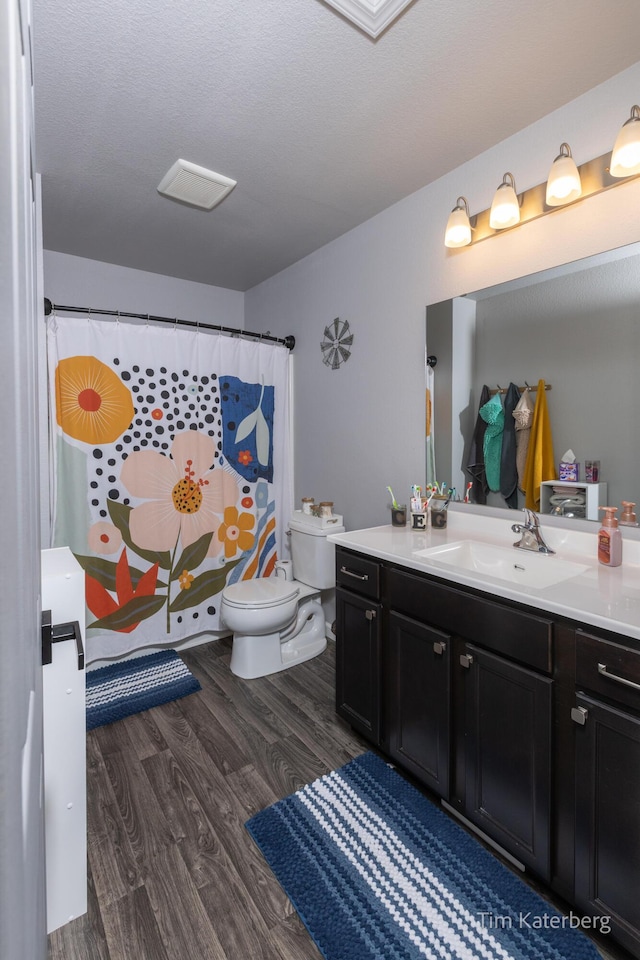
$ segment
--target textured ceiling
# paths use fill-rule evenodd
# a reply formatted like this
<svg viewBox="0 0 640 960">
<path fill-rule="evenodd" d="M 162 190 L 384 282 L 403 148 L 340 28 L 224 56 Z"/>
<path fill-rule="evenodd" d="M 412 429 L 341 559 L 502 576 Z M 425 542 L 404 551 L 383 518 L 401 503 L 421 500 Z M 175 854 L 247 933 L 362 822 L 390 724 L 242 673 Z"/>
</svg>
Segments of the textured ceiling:
<svg viewBox="0 0 640 960">
<path fill-rule="evenodd" d="M 44 245 L 48 249 L 244 291 L 637 61 L 640 48 L 640 3 L 636 0 L 609 0 L 607 6 L 584 0 L 415 0 L 375 42 L 322 0 L 33 0 L 34 22 L 37 169 L 42 174 Z M 160 197 L 155 187 L 179 157 L 239 181 L 237 188 L 212 212 L 199 211 Z"/>
</svg>

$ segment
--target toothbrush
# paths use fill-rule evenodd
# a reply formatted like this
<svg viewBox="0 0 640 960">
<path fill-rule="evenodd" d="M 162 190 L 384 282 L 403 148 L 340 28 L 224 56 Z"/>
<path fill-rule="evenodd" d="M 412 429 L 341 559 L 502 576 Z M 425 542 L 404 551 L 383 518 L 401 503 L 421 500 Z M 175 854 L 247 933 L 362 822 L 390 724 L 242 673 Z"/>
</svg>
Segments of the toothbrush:
<svg viewBox="0 0 640 960">
<path fill-rule="evenodd" d="M 387 489 L 391 496 L 392 501 L 392 505 L 394 509 L 398 509 L 398 504 L 395 498 L 392 490 L 390 486 L 387 486 Z"/>
<path fill-rule="evenodd" d="M 464 503 L 469 503 L 470 501 L 470 492 L 473 485 L 473 482 L 468 482 L 464 498 Z"/>
</svg>

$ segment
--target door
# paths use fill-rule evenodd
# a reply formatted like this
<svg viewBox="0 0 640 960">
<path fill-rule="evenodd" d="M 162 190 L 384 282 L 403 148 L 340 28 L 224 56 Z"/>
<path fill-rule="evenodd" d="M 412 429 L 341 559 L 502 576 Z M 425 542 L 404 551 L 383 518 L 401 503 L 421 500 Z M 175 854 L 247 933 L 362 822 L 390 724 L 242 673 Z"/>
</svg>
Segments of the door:
<svg viewBox="0 0 640 960">
<path fill-rule="evenodd" d="M 466 643 L 460 659 L 460 667 L 465 674 L 465 814 L 479 827 L 523 863 L 544 879 L 550 876 L 551 730 L 551 680 L 519 665 Z"/>
<path fill-rule="evenodd" d="M 2 495 L 0 505 L 0 787 L 0 957 L 42 960 L 46 957 L 42 789 L 42 693 L 41 688 L 39 572 L 40 567 L 37 426 L 36 326 L 37 320 L 35 269 L 36 222 L 32 154 L 33 143 L 31 110 L 30 13 L 28 0 L 0 0 L 0 243 L 0 321 L 2 325 L 2 349 L 0 353 L 0 471 Z"/>
<path fill-rule="evenodd" d="M 338 587 L 336 593 L 336 712 L 355 729 L 378 746 L 380 742 L 381 722 L 381 605 Z"/>
<path fill-rule="evenodd" d="M 451 644 L 449 635 L 392 611 L 389 618 L 390 629 L 388 655 L 390 674 L 390 686 L 388 714 L 390 755 L 424 784 L 446 799 L 449 795 L 450 730 L 451 725 L 449 685 Z"/>
<path fill-rule="evenodd" d="M 575 730 L 576 754 L 576 811 L 575 894 L 577 903 L 586 913 L 610 917 L 620 942 L 637 956 L 640 948 L 640 816 L 638 805 L 640 794 L 640 717 L 579 693 L 577 701 L 578 724 Z"/>
</svg>

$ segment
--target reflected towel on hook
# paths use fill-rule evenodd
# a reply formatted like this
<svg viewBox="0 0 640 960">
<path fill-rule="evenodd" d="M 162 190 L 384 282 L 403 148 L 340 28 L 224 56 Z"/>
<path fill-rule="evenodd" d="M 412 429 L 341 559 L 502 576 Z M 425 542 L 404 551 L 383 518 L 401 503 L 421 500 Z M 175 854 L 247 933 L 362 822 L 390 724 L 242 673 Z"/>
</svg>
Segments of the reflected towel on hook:
<svg viewBox="0 0 640 960">
<path fill-rule="evenodd" d="M 481 407 L 479 413 L 486 424 L 486 428 L 483 441 L 483 449 L 487 483 L 490 490 L 494 492 L 500 492 L 500 480 L 502 437 L 504 426 L 504 412 L 500 394 L 496 393 L 490 400 Z"/>
<path fill-rule="evenodd" d="M 486 477 L 483 442 L 486 429 L 486 423 L 478 411 L 476 423 L 471 443 L 467 468 L 467 472 L 472 479 L 472 486 L 470 492 L 470 499 L 473 504 L 486 504 L 488 488 Z M 487 385 L 483 385 L 481 393 L 479 406 L 481 409 L 490 397 L 490 392 Z"/>
<path fill-rule="evenodd" d="M 517 500 L 518 478 L 516 462 L 516 439 L 514 413 L 516 407 L 520 399 L 520 392 L 517 386 L 511 381 L 507 390 L 504 407 L 504 428 L 502 438 L 500 472 L 500 491 L 510 509 L 517 509 Z"/>
<path fill-rule="evenodd" d="M 516 455 L 516 463 L 518 478 L 519 489 L 524 490 L 524 476 L 534 411 L 534 406 L 531 396 L 531 389 L 527 386 L 513 412 L 513 416 L 515 423 Z"/>
<path fill-rule="evenodd" d="M 553 449 L 553 441 L 546 397 L 545 381 L 541 379 L 538 383 L 536 400 L 524 476 L 525 507 L 534 511 L 540 509 L 540 486 L 542 481 L 557 479 Z"/>
</svg>

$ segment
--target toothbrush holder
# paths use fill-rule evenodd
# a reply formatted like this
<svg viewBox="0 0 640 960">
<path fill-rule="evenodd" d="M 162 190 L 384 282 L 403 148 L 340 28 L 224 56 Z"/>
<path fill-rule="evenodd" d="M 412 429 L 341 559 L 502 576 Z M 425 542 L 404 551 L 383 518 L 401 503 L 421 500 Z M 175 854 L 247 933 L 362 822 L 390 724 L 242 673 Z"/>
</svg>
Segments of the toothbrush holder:
<svg viewBox="0 0 640 960">
<path fill-rule="evenodd" d="M 407 520 L 407 505 L 398 504 L 397 506 L 392 506 L 391 511 L 391 522 L 393 526 L 406 526 Z"/>
</svg>

